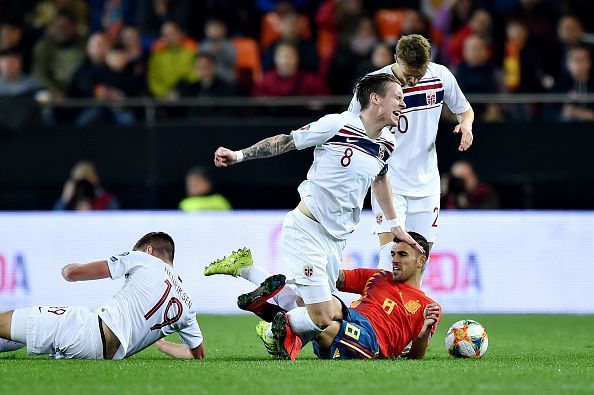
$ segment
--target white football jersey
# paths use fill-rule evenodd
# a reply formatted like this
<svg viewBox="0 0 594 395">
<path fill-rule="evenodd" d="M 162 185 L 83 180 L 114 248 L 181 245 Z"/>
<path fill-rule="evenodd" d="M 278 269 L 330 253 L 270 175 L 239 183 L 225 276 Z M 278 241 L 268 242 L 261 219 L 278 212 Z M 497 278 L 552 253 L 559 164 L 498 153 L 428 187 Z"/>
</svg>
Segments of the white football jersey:
<svg viewBox="0 0 594 395">
<path fill-rule="evenodd" d="M 346 239 L 354 230 L 360 219 L 360 214 L 366 194 L 376 176 L 386 167 L 386 162 L 394 150 L 394 136 L 385 128 L 377 139 L 369 138 L 358 115 L 347 111 L 340 114 L 330 114 L 291 133 L 297 149 L 301 150 L 315 145 L 313 162 L 308 172 L 306 180 L 301 183 L 298 189 L 301 197 L 311 212 L 329 234 L 338 239 Z"/>
<path fill-rule="evenodd" d="M 427 71 L 415 87 L 403 87 L 404 97 L 406 108 L 401 112 L 399 127 L 390 128 L 396 139 L 396 150 L 389 163 L 389 171 L 393 192 L 400 195 L 416 197 L 422 197 L 440 194 L 440 184 L 436 150 L 436 136 L 443 103 L 445 102 L 451 111 L 457 115 L 468 110 L 470 106 L 452 73 L 444 66 L 430 62 Z M 360 114 L 360 104 L 354 95 L 348 110 L 356 114 Z M 392 64 L 370 74 L 385 73 L 393 75 Z"/>
<path fill-rule="evenodd" d="M 98 314 L 119 340 L 121 344 L 113 359 L 122 359 L 138 352 L 171 333 L 178 332 L 186 345 L 190 348 L 198 347 L 202 342 L 202 334 L 197 322 L 195 308 L 189 295 L 183 288 L 182 280 L 172 266 L 155 257 L 140 251 L 131 251 L 110 257 L 107 260 L 112 280 L 125 276 L 125 281 L 121 290 L 108 302 L 99 308 Z"/>
</svg>

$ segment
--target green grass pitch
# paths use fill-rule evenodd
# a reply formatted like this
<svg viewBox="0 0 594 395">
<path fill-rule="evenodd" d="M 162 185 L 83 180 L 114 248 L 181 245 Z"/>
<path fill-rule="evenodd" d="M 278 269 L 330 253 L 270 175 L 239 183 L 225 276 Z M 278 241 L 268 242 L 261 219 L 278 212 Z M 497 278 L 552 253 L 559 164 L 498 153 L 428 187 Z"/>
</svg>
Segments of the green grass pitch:
<svg viewBox="0 0 594 395">
<path fill-rule="evenodd" d="M 52 360 L 47 357 L 28 357 L 24 351 L 0 354 L 0 394 L 203 394 L 343 394 L 347 395 L 364 394 L 420 393 L 445 394 L 491 393 L 506 394 L 539 394 L 594 393 L 594 316 L 552 315 L 477 315 L 467 314 L 444 316 L 425 359 L 421 361 L 396 360 L 354 361 L 321 361 L 316 359 L 310 345 L 305 348 L 296 362 L 270 360 L 253 331 L 258 318 L 250 316 L 198 316 L 206 339 L 207 361 L 178 361 L 159 353 L 154 346 L 129 359 L 121 361 L 90 361 Z M 485 326 L 489 337 L 489 348 L 485 357 L 479 360 L 457 360 L 448 355 L 443 345 L 445 332 L 453 322 L 464 318 L 475 319 Z"/>
</svg>

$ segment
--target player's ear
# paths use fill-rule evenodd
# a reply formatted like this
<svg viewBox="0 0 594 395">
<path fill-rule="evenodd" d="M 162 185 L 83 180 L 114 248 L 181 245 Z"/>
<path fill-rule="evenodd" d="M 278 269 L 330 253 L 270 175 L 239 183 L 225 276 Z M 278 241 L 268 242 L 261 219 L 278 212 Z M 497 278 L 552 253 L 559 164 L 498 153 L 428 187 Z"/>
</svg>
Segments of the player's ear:
<svg viewBox="0 0 594 395">
<path fill-rule="evenodd" d="M 423 268 L 427 260 L 427 257 L 424 255 L 420 254 L 417 260 L 417 267 L 419 268 Z"/>
<path fill-rule="evenodd" d="M 146 248 L 145 252 L 150 255 L 154 255 L 153 252 L 154 252 L 154 248 L 150 245 L 149 244 Z"/>
<path fill-rule="evenodd" d="M 370 95 L 370 102 L 374 104 L 378 104 L 379 101 L 377 93 L 373 92 Z"/>
</svg>

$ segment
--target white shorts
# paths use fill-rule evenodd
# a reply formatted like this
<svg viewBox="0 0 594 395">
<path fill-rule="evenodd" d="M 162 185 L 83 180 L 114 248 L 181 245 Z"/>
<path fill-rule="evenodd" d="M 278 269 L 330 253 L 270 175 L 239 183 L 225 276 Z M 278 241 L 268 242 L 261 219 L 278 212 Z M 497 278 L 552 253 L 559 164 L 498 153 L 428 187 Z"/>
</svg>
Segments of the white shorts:
<svg viewBox="0 0 594 395">
<path fill-rule="evenodd" d="M 435 243 L 439 221 L 440 201 L 440 195 L 438 194 L 425 197 L 413 197 L 393 194 L 393 201 L 396 212 L 398 218 L 405 223 L 406 231 L 412 231 L 420 234 L 426 238 L 429 243 Z M 373 233 L 387 233 L 391 231 L 383 213 L 372 193 L 372 208 L 375 219 Z"/>
<path fill-rule="evenodd" d="M 27 318 L 26 329 L 27 348 L 28 354 L 34 355 L 45 354 L 56 354 L 64 358 L 89 359 L 103 359 L 103 346 L 97 313 L 91 312 L 88 308 L 80 307 L 57 307 L 40 306 L 30 308 Z M 18 317 L 25 317 L 19 313 Z M 18 328 L 21 323 L 16 323 Z"/>
<path fill-rule="evenodd" d="M 336 291 L 336 284 L 346 241 L 337 239 L 329 235 L 319 223 L 308 217 L 297 208 L 285 215 L 280 238 L 281 254 L 287 273 L 287 283 L 296 284 L 303 299 L 307 305 L 332 300 L 332 293 Z"/>
</svg>

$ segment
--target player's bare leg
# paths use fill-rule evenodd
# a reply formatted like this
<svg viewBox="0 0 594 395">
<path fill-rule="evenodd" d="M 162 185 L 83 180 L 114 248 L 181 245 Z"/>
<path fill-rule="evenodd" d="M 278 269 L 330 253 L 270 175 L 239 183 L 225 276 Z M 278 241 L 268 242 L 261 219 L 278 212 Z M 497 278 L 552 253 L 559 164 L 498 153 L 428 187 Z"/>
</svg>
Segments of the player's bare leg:
<svg viewBox="0 0 594 395">
<path fill-rule="evenodd" d="M 26 346 L 26 344 L 19 342 L 12 341 L 11 333 L 13 310 L 1 313 L 0 314 L 0 352 L 6 352 L 13 351 L 17 350 Z"/>
</svg>

